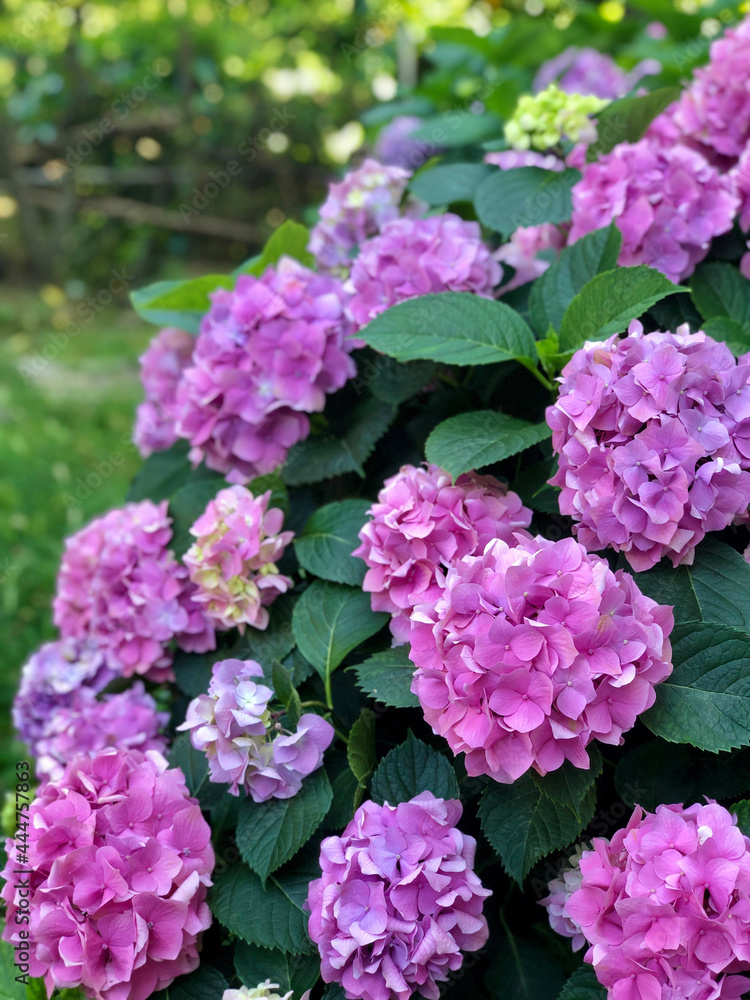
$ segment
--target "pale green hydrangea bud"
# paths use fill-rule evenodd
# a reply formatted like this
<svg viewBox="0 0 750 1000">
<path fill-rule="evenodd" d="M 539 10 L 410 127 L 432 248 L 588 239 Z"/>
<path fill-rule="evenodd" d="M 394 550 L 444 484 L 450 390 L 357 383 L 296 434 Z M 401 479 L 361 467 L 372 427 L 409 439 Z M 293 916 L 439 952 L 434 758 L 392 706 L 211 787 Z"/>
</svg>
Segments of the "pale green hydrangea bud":
<svg viewBox="0 0 750 1000">
<path fill-rule="evenodd" d="M 294 1000 L 292 991 L 287 992 L 283 996 L 277 992 L 279 986 L 268 979 L 264 982 L 259 984 L 253 989 L 243 986 L 238 989 L 229 989 L 224 991 L 222 1000 Z M 298 1000 L 309 1000 L 310 991 L 308 989 Z"/>
<path fill-rule="evenodd" d="M 564 92 L 553 83 L 536 95 L 524 95 L 519 100 L 512 117 L 507 123 L 504 131 L 506 140 L 513 148 L 521 150 L 533 149 L 542 151 L 552 148 L 565 138 L 575 143 L 590 143 L 596 139 L 596 127 L 589 116 L 600 111 L 610 103 L 608 99 L 602 99 L 595 96 Z"/>
</svg>

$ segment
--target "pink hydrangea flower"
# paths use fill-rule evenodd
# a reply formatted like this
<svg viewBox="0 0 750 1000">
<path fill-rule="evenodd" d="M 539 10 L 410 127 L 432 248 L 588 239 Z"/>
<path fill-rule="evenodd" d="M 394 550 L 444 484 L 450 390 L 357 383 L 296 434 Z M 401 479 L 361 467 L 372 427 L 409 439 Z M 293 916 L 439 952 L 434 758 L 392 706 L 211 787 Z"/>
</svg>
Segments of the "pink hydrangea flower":
<svg viewBox="0 0 750 1000">
<path fill-rule="evenodd" d="M 397 640 L 404 643 L 409 637 L 409 618 L 415 605 L 435 602 L 441 596 L 444 570 L 457 559 L 481 551 L 490 540 L 500 538 L 510 542 L 516 532 L 529 527 L 532 511 L 524 507 L 520 498 L 492 476 L 482 476 L 472 472 L 459 476 L 454 485 L 450 475 L 438 466 L 431 464 L 424 467 L 403 466 L 398 473 L 388 479 L 368 513 L 372 518 L 359 533 L 361 544 L 352 554 L 365 560 L 368 568 L 362 588 L 371 594 L 372 610 L 392 613 L 391 630 Z"/>
<path fill-rule="evenodd" d="M 257 498 L 244 486 L 233 486 L 219 492 L 190 530 L 196 540 L 183 558 L 196 589 L 192 599 L 203 607 L 205 615 L 223 629 L 237 627 L 242 634 L 246 624 L 262 630 L 267 628 L 269 621 L 268 605 L 293 585 L 293 580 L 279 573 L 275 565 L 294 536 L 292 531 L 281 532 L 284 515 L 279 508 L 267 509 L 272 494 L 269 490 Z"/>
<path fill-rule="evenodd" d="M 177 441 L 178 437 L 175 428 L 177 387 L 183 371 L 191 362 L 195 339 L 189 334 L 176 328 L 169 327 L 160 331 L 140 358 L 142 383 L 147 397 L 137 408 L 134 440 L 142 456 L 146 457 L 154 452 L 167 449 Z"/>
<path fill-rule="evenodd" d="M 353 329 L 344 315 L 344 295 L 340 282 L 331 276 L 316 274 L 290 258 L 284 256 L 275 267 L 269 267 L 261 278 L 241 274 L 233 291 L 221 289 L 212 294 L 212 307 L 203 320 L 195 347 L 193 365 L 184 371 L 177 391 L 177 433 L 191 442 L 191 460 L 196 464 L 205 459 L 206 466 L 226 474 L 230 482 L 245 483 L 259 475 L 268 474 L 284 462 L 289 448 L 309 435 L 309 413 L 323 411 L 326 395 L 342 387 L 357 372 L 349 353 L 357 344 L 348 338 Z"/>
<path fill-rule="evenodd" d="M 549 895 L 539 902 L 546 907 L 550 924 L 553 929 L 562 936 L 572 939 L 571 944 L 573 951 L 577 951 L 584 946 L 586 940 L 579 925 L 573 920 L 568 911 L 567 904 L 573 892 L 580 888 L 582 877 L 579 865 L 583 850 L 581 846 L 568 860 L 556 878 L 548 883 Z"/>
<path fill-rule="evenodd" d="M 364 243 L 355 261 L 346 287 L 352 296 L 348 309 L 357 327 L 362 327 L 391 305 L 417 296 L 444 291 L 467 291 L 489 298 L 502 277 L 502 269 L 482 240 L 479 223 L 465 221 L 450 212 L 423 219 L 401 218 L 384 225 L 380 235 Z"/>
<path fill-rule="evenodd" d="M 671 673 L 672 610 L 644 596 L 627 572 L 613 573 L 603 559 L 590 555 L 572 538 L 554 542 L 539 537 L 518 539 L 514 547 L 501 540 L 490 542 L 483 553 L 452 561 L 443 594 L 434 604 L 417 605 L 412 615 L 410 656 L 416 667 L 412 687 L 433 730 L 447 740 L 454 753 L 463 753 L 469 775 L 485 774 L 502 783 L 511 783 L 531 768 L 543 775 L 562 766 L 565 760 L 584 770 L 591 765 L 585 748 L 592 739 L 617 746 L 640 714 L 655 702 L 655 686 Z"/>
<path fill-rule="evenodd" d="M 711 43 L 709 65 L 695 69 L 691 82 L 674 108 L 673 119 L 686 140 L 699 144 L 710 160 L 722 160 L 725 165 L 740 157 L 750 141 L 750 93 L 746 85 L 750 70 L 750 19 L 746 18 L 735 28 L 728 28 L 722 37 Z"/>
<path fill-rule="evenodd" d="M 738 998 L 750 988 L 747 978 L 736 974 L 750 971 L 750 840 L 737 828 L 736 817 L 711 800 L 705 805 L 660 805 L 652 815 L 637 807 L 626 828 L 618 831 L 611 839 L 595 838 L 590 849 L 583 851 L 578 868 L 578 886 L 572 885 L 563 906 L 565 927 L 551 914 L 552 925 L 565 936 L 584 937 L 589 946 L 584 959 L 593 965 L 598 979 L 608 990 L 608 1000 L 698 1000 Z"/>
<path fill-rule="evenodd" d="M 503 170 L 513 169 L 521 167 L 533 166 L 561 173 L 565 168 L 565 161 L 553 153 L 543 153 L 532 150 L 520 150 L 510 149 L 510 150 L 487 152 L 484 157 L 484 162 L 490 164 L 498 166 Z"/>
<path fill-rule="evenodd" d="M 460 801 L 438 799 L 427 791 L 395 807 L 367 801 L 359 808 L 341 836 L 329 837 L 322 842 L 320 860 L 323 877 L 310 883 L 307 905 L 310 910 L 309 931 L 321 954 L 323 981 L 340 983 L 349 1000 L 408 1000 L 416 991 L 429 1000 L 437 1000 L 440 994 L 438 985 L 463 964 L 463 952 L 477 951 L 485 944 L 489 932 L 481 909 L 489 894 L 473 871 L 476 841 L 456 828 L 462 812 Z"/>
<path fill-rule="evenodd" d="M 551 262 L 539 256 L 540 252 L 551 250 L 557 252 L 563 249 L 566 243 L 566 233 L 562 227 L 549 223 L 536 226 L 520 227 L 515 230 L 508 241 L 495 252 L 494 256 L 501 264 L 511 266 L 515 272 L 512 278 L 500 288 L 499 294 L 502 295 L 537 278 L 547 270 Z"/>
<path fill-rule="evenodd" d="M 238 796 L 240 787 L 258 803 L 273 798 L 291 798 L 301 789 L 303 779 L 322 765 L 323 755 L 334 737 L 333 727 L 322 717 L 312 714 L 302 715 L 294 733 L 283 731 L 267 708 L 274 691 L 256 680 L 263 677 L 263 669 L 256 661 L 228 659 L 214 664 L 208 693 L 195 698 L 188 707 L 186 721 L 177 729 L 189 731 L 193 746 L 207 755 L 211 782 L 230 784 L 229 793 Z"/>
<path fill-rule="evenodd" d="M 701 332 L 690 334 L 686 326 L 673 333 L 644 333 L 640 323 L 633 322 L 626 337 L 588 345 L 577 352 L 563 370 L 559 400 L 546 411 L 560 468 L 551 482 L 561 487 L 560 510 L 576 519 L 575 532 L 588 550 L 612 547 L 624 553 L 635 571 L 645 571 L 667 555 L 675 566 L 692 563 L 695 547 L 708 531 L 722 530 L 747 509 L 750 493 L 750 364 L 738 364 L 727 347 Z"/>
<path fill-rule="evenodd" d="M 636 86 L 644 76 L 656 74 L 661 71 L 661 64 L 653 59 L 642 60 L 629 74 L 622 70 L 609 55 L 588 47 L 580 48 L 572 46 L 543 64 L 534 79 L 533 90 L 538 93 L 553 83 L 565 92 L 596 96 L 605 99 L 615 99 L 623 96 Z"/>
<path fill-rule="evenodd" d="M 185 651 L 205 652 L 215 647 L 213 629 L 193 599 L 194 587 L 189 581 L 187 569 L 179 564 L 168 547 L 172 539 L 171 520 L 167 515 L 167 502 L 141 501 L 109 512 L 91 523 L 66 541 L 54 602 L 54 620 L 63 637 L 91 642 L 100 648 L 110 669 L 127 677 L 140 673 L 156 681 L 171 678 L 172 655 L 167 646 L 174 638 Z"/>
<path fill-rule="evenodd" d="M 721 175 L 701 154 L 682 145 L 667 147 L 647 137 L 636 143 L 622 143 L 593 162 L 584 166 L 582 179 L 572 188 L 573 210 L 569 244 L 586 234 L 615 222 L 623 237 L 618 263 L 624 266 L 645 264 L 660 271 L 673 281 L 678 282 L 690 275 L 707 253 L 712 239 L 730 230 L 738 208 L 738 199 L 730 178 Z"/>
<path fill-rule="evenodd" d="M 2 875 L 6 882 L 1 893 L 8 910 L 2 939 L 18 945 L 22 929 L 28 932 L 30 976 L 44 977 L 47 990 L 82 986 L 87 996 L 99 1000 L 144 1000 L 179 976 L 197 969 L 201 933 L 212 923 L 205 897 L 214 865 L 209 829 L 196 800 L 189 796 L 182 771 L 168 768 L 167 762 L 158 752 L 111 748 L 92 757 L 78 756 L 67 766 L 59 782 L 45 782 L 30 808 L 28 852 L 19 849 L 13 840 L 7 840 L 8 862 Z M 18 885 L 19 852 L 26 854 L 30 871 L 28 890 Z M 14 920 L 22 907 L 30 913 L 28 928 Z"/>
<path fill-rule="evenodd" d="M 79 689 L 89 689 L 94 692 L 102 691 L 117 674 L 106 666 L 104 653 L 94 644 L 69 638 L 45 644 L 33 654 L 23 668 L 19 688 L 13 704 L 13 723 L 21 739 L 31 746 L 42 736 L 51 718 L 59 709 L 70 707 Z"/>
<path fill-rule="evenodd" d="M 349 265 L 351 252 L 367 239 L 381 231 L 386 223 L 400 216 L 399 206 L 412 171 L 399 166 L 385 165 L 373 159 L 366 159 L 360 167 L 349 172 L 341 182 L 330 185 L 328 196 L 320 210 L 320 220 L 312 230 L 309 248 L 321 268 L 336 268 Z"/>
<path fill-rule="evenodd" d="M 736 167 L 731 171 L 731 176 L 737 194 L 740 200 L 740 215 L 739 220 L 741 229 L 746 232 L 750 229 L 750 141 L 740 157 Z"/>
<path fill-rule="evenodd" d="M 169 721 L 169 712 L 158 712 L 154 699 L 146 692 L 142 682 L 136 682 L 133 687 L 121 693 L 97 697 L 95 692 L 89 688 L 82 688 L 76 691 L 69 706 L 59 708 L 51 717 L 42 735 L 30 748 L 35 759 L 37 776 L 42 780 L 59 781 L 67 764 L 79 755 L 92 755 L 108 746 L 123 749 L 154 750 L 165 754 L 167 747 L 167 738 L 160 734 Z"/>
</svg>

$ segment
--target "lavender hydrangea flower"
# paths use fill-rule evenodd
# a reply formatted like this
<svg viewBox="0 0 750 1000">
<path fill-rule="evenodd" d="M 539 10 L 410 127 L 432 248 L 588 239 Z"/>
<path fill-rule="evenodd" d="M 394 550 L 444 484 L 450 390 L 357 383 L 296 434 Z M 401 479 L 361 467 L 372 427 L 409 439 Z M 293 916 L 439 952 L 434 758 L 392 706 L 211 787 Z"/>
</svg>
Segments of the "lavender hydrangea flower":
<svg viewBox="0 0 750 1000">
<path fill-rule="evenodd" d="M 184 371 L 177 393 L 177 433 L 191 442 L 190 460 L 226 474 L 230 482 L 243 484 L 282 465 L 290 448 L 310 433 L 309 413 L 323 411 L 326 395 L 342 387 L 357 372 L 349 354 L 357 344 L 349 338 L 353 328 L 344 315 L 345 296 L 340 282 L 331 276 L 316 274 L 290 258 L 283 256 L 275 267 L 269 267 L 260 278 L 241 274 L 234 289 L 213 292 L 211 309 L 203 319 L 195 348 L 193 365 Z"/>
<path fill-rule="evenodd" d="M 588 47 L 580 48 L 573 46 L 543 64 L 534 79 L 533 88 L 535 92 L 542 91 L 552 83 L 556 83 L 561 90 L 571 93 L 596 96 L 603 99 L 615 99 L 623 96 L 636 86 L 643 77 L 659 73 L 661 69 L 660 63 L 653 59 L 642 60 L 629 74 L 620 68 L 611 56 Z"/>
<path fill-rule="evenodd" d="M 352 251 L 367 239 L 381 231 L 386 223 L 400 216 L 399 206 L 412 172 L 401 167 L 384 165 L 373 159 L 366 159 L 360 167 L 349 172 L 340 183 L 331 184 L 327 198 L 320 210 L 320 220 L 312 230 L 309 248 L 321 268 L 331 269 L 349 265 Z"/>
<path fill-rule="evenodd" d="M 155 452 L 167 449 L 177 441 L 178 437 L 175 427 L 177 387 L 183 371 L 191 362 L 195 339 L 189 334 L 176 328 L 169 327 L 160 331 L 140 358 L 142 382 L 146 397 L 137 409 L 133 440 L 144 458 Z"/>
<path fill-rule="evenodd" d="M 502 268 L 493 258 L 489 249 L 482 241 L 479 223 L 465 221 L 451 212 L 422 219 L 398 218 L 385 226 L 380 235 L 364 243 L 355 261 L 346 287 L 352 297 L 349 304 L 350 315 L 358 327 L 362 327 L 391 305 L 417 296 L 444 291 L 468 291 L 484 297 L 491 297 L 493 290 L 502 278 Z"/>
<path fill-rule="evenodd" d="M 188 707 L 186 721 L 177 729 L 189 731 L 194 748 L 207 754 L 211 782 L 230 784 L 229 793 L 238 796 L 240 787 L 257 803 L 273 798 L 291 798 L 300 790 L 303 780 L 322 765 L 323 754 L 334 737 L 333 727 L 321 717 L 313 714 L 302 715 L 295 732 L 284 732 L 273 720 L 267 705 L 273 696 L 272 690 L 257 680 L 263 677 L 263 669 L 256 661 L 229 659 L 214 664 L 208 693 L 195 698 Z"/>
<path fill-rule="evenodd" d="M 398 166 L 411 172 L 415 171 L 429 159 L 442 151 L 442 147 L 435 143 L 414 137 L 413 133 L 424 124 L 418 116 L 401 115 L 393 118 L 379 133 L 374 150 L 376 158 L 383 164 Z"/>
<path fill-rule="evenodd" d="M 368 801 L 359 808 L 341 836 L 328 837 L 321 845 L 321 878 L 310 883 L 307 905 L 311 912 L 308 930 L 320 953 L 323 980 L 340 983 L 349 1000 L 408 1000 L 416 991 L 429 1000 L 438 1000 L 440 983 L 463 964 L 463 953 L 479 950 L 487 940 L 489 930 L 481 909 L 490 894 L 473 871 L 476 841 L 456 828 L 463 809 L 459 800 L 443 800 L 427 791 L 396 806 Z"/>
</svg>

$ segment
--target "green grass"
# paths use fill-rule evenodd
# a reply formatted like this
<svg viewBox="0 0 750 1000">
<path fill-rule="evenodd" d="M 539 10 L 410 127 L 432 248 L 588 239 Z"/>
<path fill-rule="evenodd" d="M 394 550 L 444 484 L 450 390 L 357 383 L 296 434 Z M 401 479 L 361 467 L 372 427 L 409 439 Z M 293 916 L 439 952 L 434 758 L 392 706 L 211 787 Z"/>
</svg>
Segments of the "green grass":
<svg viewBox="0 0 750 1000">
<path fill-rule="evenodd" d="M 137 360 L 154 331 L 129 311 L 102 311 L 67 341 L 53 335 L 69 321 L 75 305 L 67 302 L 59 290 L 26 291 L 0 286 L 0 621 L 4 666 L 0 676 L 0 786 L 7 790 L 13 778 L 15 760 L 24 758 L 24 746 L 14 741 L 9 711 L 23 663 L 40 644 L 56 635 L 51 616 L 51 602 L 64 538 L 101 512 L 122 504 L 128 484 L 141 461 L 130 439 L 135 407 L 142 397 Z"/>
</svg>

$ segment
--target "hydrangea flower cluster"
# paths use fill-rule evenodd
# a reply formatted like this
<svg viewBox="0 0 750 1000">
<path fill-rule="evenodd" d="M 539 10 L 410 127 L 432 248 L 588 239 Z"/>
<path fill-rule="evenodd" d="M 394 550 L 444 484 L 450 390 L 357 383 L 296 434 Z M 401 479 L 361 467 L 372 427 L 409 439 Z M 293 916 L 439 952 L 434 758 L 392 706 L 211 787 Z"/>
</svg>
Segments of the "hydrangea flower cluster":
<svg viewBox="0 0 750 1000">
<path fill-rule="evenodd" d="M 312 230 L 309 249 L 320 267 L 329 269 L 349 266 L 352 253 L 365 240 L 381 231 L 385 224 L 399 217 L 399 206 L 411 174 L 401 166 L 385 165 L 373 159 L 366 159 L 360 167 L 347 173 L 342 182 L 330 185 L 328 197 L 320 209 L 320 220 Z M 403 141 L 403 135 L 399 133 L 399 141 Z"/>
<path fill-rule="evenodd" d="M 90 688 L 81 688 L 74 695 L 70 705 L 58 709 L 51 718 L 43 734 L 30 748 L 35 759 L 37 777 L 41 780 L 59 781 L 67 764 L 78 755 L 91 755 L 108 747 L 135 748 L 142 751 L 155 750 L 165 754 L 168 740 L 159 732 L 165 728 L 169 720 L 169 712 L 158 712 L 154 699 L 146 692 L 142 682 L 136 682 L 133 687 L 121 693 L 103 696 L 100 700 Z"/>
<path fill-rule="evenodd" d="M 434 603 L 442 595 L 443 573 L 456 559 L 482 551 L 490 540 L 500 538 L 511 543 L 515 533 L 528 527 L 532 516 L 519 497 L 493 477 L 469 473 L 459 476 L 454 484 L 449 473 L 433 463 L 423 467 L 403 466 L 398 473 L 388 479 L 368 513 L 371 518 L 359 533 L 361 544 L 352 554 L 363 559 L 368 567 L 362 588 L 371 594 L 372 610 L 392 613 L 391 630 L 397 640 L 404 643 L 409 637 L 411 612 L 417 604 Z"/>
<path fill-rule="evenodd" d="M 513 268 L 515 272 L 512 278 L 501 287 L 500 294 L 504 294 L 535 279 L 545 272 L 550 265 L 550 261 L 538 256 L 545 251 L 552 251 L 556 254 L 566 245 L 566 233 L 562 227 L 551 223 L 545 223 L 536 226 L 520 227 L 515 230 L 508 241 L 495 252 L 495 259 Z"/>
<path fill-rule="evenodd" d="M 202 931 L 212 923 L 205 896 L 214 864 L 209 828 L 195 799 L 190 798 L 182 772 L 169 766 L 158 752 L 129 749 L 111 749 L 71 760 L 59 782 L 45 782 L 30 808 L 28 862 L 30 870 L 28 943 L 31 977 L 44 976 L 47 989 L 82 986 L 88 996 L 109 1000 L 143 1000 L 199 965 L 198 949 Z M 9 839 L 2 897 L 9 908 L 2 939 L 18 945 L 23 924 L 14 922 L 21 898 L 14 869 L 19 867 L 15 842 Z"/>
<path fill-rule="evenodd" d="M 374 150 L 377 160 L 386 165 L 396 165 L 412 172 L 421 166 L 431 157 L 436 155 L 442 151 L 442 147 L 433 142 L 415 138 L 412 134 L 424 124 L 418 116 L 401 115 L 395 117 L 379 132 Z"/>
<path fill-rule="evenodd" d="M 643 333 L 641 323 L 633 322 L 627 337 L 583 346 L 563 370 L 559 399 L 546 411 L 560 468 L 551 482 L 561 487 L 560 511 L 575 518 L 577 536 L 589 550 L 610 546 L 624 553 L 636 572 L 647 570 L 667 555 L 675 566 L 692 562 L 695 547 L 708 532 L 722 529 L 747 510 L 750 499 L 750 417 L 750 364 L 738 364 L 727 347 L 701 332 L 690 334 L 686 325 L 674 333 Z"/>
<path fill-rule="evenodd" d="M 562 936 L 570 938 L 573 951 L 577 951 L 584 946 L 586 940 L 579 926 L 570 916 L 567 909 L 567 903 L 570 897 L 581 886 L 582 876 L 580 868 L 580 861 L 585 848 L 580 844 L 567 860 L 567 864 L 563 865 L 558 876 L 548 883 L 549 894 L 539 903 L 546 907 L 551 928 Z"/>
<path fill-rule="evenodd" d="M 253 988 L 242 986 L 238 989 L 226 989 L 222 996 L 222 1000 L 293 1000 L 294 991 L 289 991 L 282 996 L 278 993 L 279 985 L 268 979 Z M 309 1000 L 310 990 L 306 990 L 300 997 L 300 1000 Z"/>
<path fill-rule="evenodd" d="M 523 150 L 512 149 L 500 151 L 494 151 L 486 153 L 483 162 L 497 166 L 504 170 L 514 169 L 520 167 L 533 166 L 561 173 L 565 168 L 565 161 L 554 153 L 542 153 L 531 150 Z"/>
<path fill-rule="evenodd" d="M 207 755 L 211 782 L 230 784 L 229 792 L 237 797 L 240 787 L 257 803 L 273 798 L 290 799 L 300 790 L 303 779 L 322 765 L 323 755 L 334 737 L 333 727 L 319 715 L 302 714 L 295 733 L 283 733 L 279 725 L 274 723 L 267 705 L 273 696 L 272 690 L 256 680 L 263 677 L 263 669 L 256 661 L 229 659 L 214 664 L 208 693 L 197 697 L 189 705 L 185 722 L 177 729 L 189 731 L 193 746 Z"/>
<path fill-rule="evenodd" d="M 292 586 L 292 580 L 280 574 L 275 564 L 282 556 L 294 533 L 290 531 L 281 532 L 284 516 L 280 508 L 267 509 L 271 496 L 270 490 L 257 498 L 244 486 L 233 486 L 219 492 L 190 530 L 196 540 L 183 558 L 196 589 L 192 599 L 203 606 L 205 615 L 223 629 L 237 628 L 243 634 L 246 624 L 258 629 L 266 629 L 269 621 L 268 605 Z"/>
<path fill-rule="evenodd" d="M 226 474 L 231 483 L 245 483 L 259 475 L 269 473 L 283 463 L 291 446 L 309 435 L 309 413 L 323 411 L 326 395 L 342 387 L 356 370 L 349 353 L 357 343 L 348 338 L 352 327 L 344 315 L 344 296 L 340 282 L 331 276 L 316 274 L 290 258 L 283 256 L 275 267 L 269 267 L 260 278 L 241 274 L 233 291 L 221 289 L 211 294 L 212 306 L 202 323 L 195 347 L 193 365 L 184 372 L 177 391 L 177 433 L 191 442 L 190 458 L 196 465 L 203 459 L 208 467 Z"/>
<path fill-rule="evenodd" d="M 709 159 L 729 166 L 741 156 L 750 142 L 750 93 L 747 82 L 750 71 L 750 19 L 746 18 L 735 28 L 728 28 L 722 36 L 711 44 L 709 65 L 695 69 L 690 85 L 683 91 L 679 101 L 673 108 L 672 116 L 684 139 L 699 144 Z"/>
<path fill-rule="evenodd" d="M 191 335 L 179 329 L 170 327 L 160 330 L 140 359 L 142 384 L 147 398 L 137 407 L 134 440 L 144 458 L 155 452 L 167 449 L 177 441 L 178 437 L 175 429 L 177 388 L 183 371 L 191 362 L 195 340 Z"/>
<path fill-rule="evenodd" d="M 440 983 L 463 964 L 463 951 L 477 951 L 489 937 L 486 920 L 482 914 L 484 899 L 490 895 L 473 871 L 476 841 L 456 828 L 462 812 L 460 801 L 439 799 L 427 791 L 394 807 L 368 801 L 359 808 L 341 836 L 329 837 L 322 842 L 320 860 L 323 877 L 310 883 L 307 905 L 310 910 L 309 931 L 321 954 L 323 980 L 341 984 L 349 1000 L 407 1000 L 417 991 L 428 1000 L 438 1000 Z"/>
<path fill-rule="evenodd" d="M 187 569 L 179 564 L 168 546 L 172 539 L 171 520 L 167 514 L 167 501 L 157 504 L 147 500 L 113 510 L 94 521 L 66 541 L 54 602 L 54 620 L 63 637 L 93 642 L 102 650 L 108 667 L 126 677 L 141 673 L 158 682 L 170 678 L 172 655 L 167 646 L 174 638 L 186 651 L 205 652 L 215 647 L 214 630 L 193 598 L 194 586 L 189 582 Z"/>
<path fill-rule="evenodd" d="M 583 851 L 576 877 L 562 907 L 567 926 L 552 923 L 559 932 L 590 944 L 585 956 L 612 1000 L 662 1000 L 666 998 L 736 998 L 748 991 L 748 979 L 735 974 L 750 971 L 750 838 L 743 836 L 730 812 L 710 800 L 707 805 L 660 805 L 652 815 L 637 807 L 627 826 L 610 839 L 594 838 L 591 849 Z"/>
<path fill-rule="evenodd" d="M 535 92 L 543 91 L 553 83 L 564 92 L 585 95 L 592 95 L 605 100 L 612 100 L 623 96 L 634 87 L 645 76 L 661 72 L 661 65 L 654 59 L 643 60 L 629 74 L 622 70 L 610 56 L 592 48 L 571 46 L 558 55 L 543 64 L 534 79 L 533 88 Z"/>
<path fill-rule="evenodd" d="M 706 257 L 712 238 L 730 230 L 738 208 L 738 198 L 729 177 L 721 175 L 700 153 L 681 145 L 665 146 L 650 137 L 635 143 L 622 143 L 593 162 L 584 166 L 582 179 L 572 188 L 573 212 L 569 242 L 573 243 L 586 234 L 615 222 L 623 237 L 618 263 L 624 266 L 645 264 L 660 271 L 673 281 L 678 282 L 691 274 L 698 263 Z"/>
<path fill-rule="evenodd" d="M 20 684 L 13 705 L 13 723 L 21 739 L 31 747 L 43 735 L 50 720 L 57 711 L 70 706 L 79 690 L 86 688 L 94 692 L 102 691 L 117 674 L 107 667 L 104 654 L 95 644 L 67 638 L 45 644 L 32 655 L 22 670 Z"/>
<path fill-rule="evenodd" d="M 468 291 L 484 297 L 491 297 L 493 289 L 502 279 L 502 270 L 481 238 L 479 223 L 465 221 L 451 212 L 423 219 L 401 218 L 384 225 L 380 235 L 364 243 L 355 261 L 346 287 L 352 296 L 349 305 L 349 312 L 357 327 L 361 328 L 391 305 L 417 296 L 444 291 Z"/>
<path fill-rule="evenodd" d="M 551 84 L 538 94 L 521 96 L 513 113 L 504 128 L 505 140 L 514 148 L 520 150 L 547 150 L 557 145 L 564 137 L 574 143 L 591 143 L 596 137 L 596 126 L 589 116 L 598 112 L 608 105 L 609 100 L 590 95 L 568 93 Z"/>
<path fill-rule="evenodd" d="M 447 740 L 454 753 L 464 753 L 469 775 L 487 774 L 501 783 L 511 783 L 531 768 L 543 775 L 562 766 L 565 760 L 584 770 L 591 764 L 585 748 L 592 739 L 615 745 L 656 698 L 654 687 L 671 673 L 671 648 L 668 638 L 674 623 L 671 608 L 660 606 L 642 594 L 628 573 L 613 573 L 603 559 L 590 555 L 572 538 L 554 542 L 539 537 L 518 539 L 514 547 L 501 540 L 490 542 L 482 554 L 455 560 L 447 572 L 443 596 L 433 605 L 418 605 L 412 616 L 410 657 L 417 668 L 411 685 L 433 730 Z"/>
</svg>

